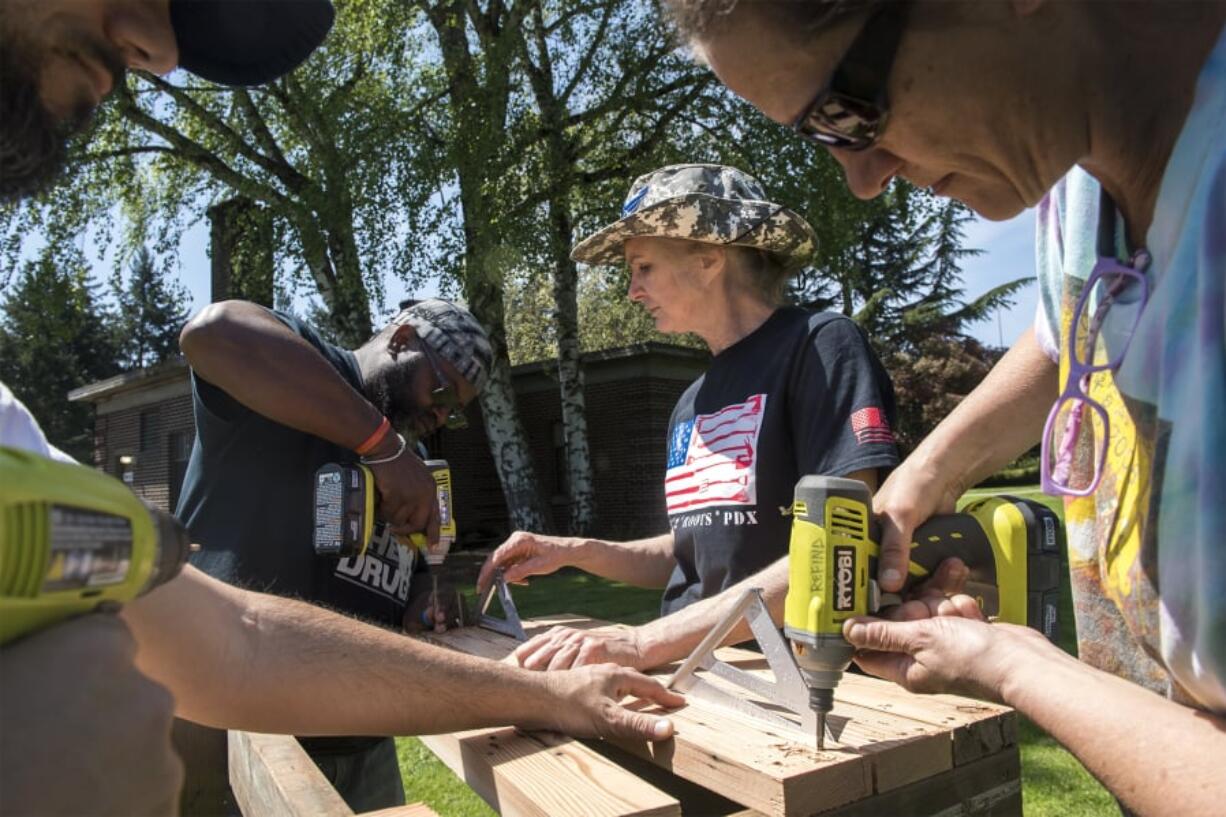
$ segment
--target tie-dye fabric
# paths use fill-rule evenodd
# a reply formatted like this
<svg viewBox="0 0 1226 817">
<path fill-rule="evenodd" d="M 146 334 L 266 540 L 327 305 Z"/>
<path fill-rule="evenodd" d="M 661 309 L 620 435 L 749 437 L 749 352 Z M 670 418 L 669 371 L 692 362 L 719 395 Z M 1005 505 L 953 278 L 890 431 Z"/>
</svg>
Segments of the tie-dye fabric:
<svg viewBox="0 0 1226 817">
<path fill-rule="evenodd" d="M 1226 35 L 1224 31 L 1199 78 L 1195 100 L 1166 169 L 1146 241 L 1152 260 L 1148 270 L 1151 293 L 1118 372 L 1093 375 L 1090 392 L 1110 413 L 1111 435 L 1102 482 L 1094 497 L 1065 501 L 1080 655 L 1088 663 L 1166 693 L 1184 703 L 1226 714 L 1226 334 Z M 1038 332 L 1041 344 L 1058 346 L 1062 379 L 1068 370 L 1067 339 L 1073 308 L 1094 264 L 1098 187 L 1086 173 L 1076 169 L 1039 205 L 1038 258 L 1042 294 Z M 1095 359 L 1104 362 L 1126 337 L 1139 304 L 1120 303 L 1109 311 Z"/>
</svg>

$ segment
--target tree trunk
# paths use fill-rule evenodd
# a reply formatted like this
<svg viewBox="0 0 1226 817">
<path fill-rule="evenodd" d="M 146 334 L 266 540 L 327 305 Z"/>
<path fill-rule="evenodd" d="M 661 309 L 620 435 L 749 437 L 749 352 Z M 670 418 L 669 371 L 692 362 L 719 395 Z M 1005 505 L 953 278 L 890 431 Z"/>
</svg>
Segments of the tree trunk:
<svg viewBox="0 0 1226 817">
<path fill-rule="evenodd" d="M 483 62 L 491 66 L 510 66 L 515 39 L 519 28 L 523 4 L 491 5 L 486 14 L 460 0 L 438 0 L 425 6 L 425 12 L 438 36 L 443 65 L 448 77 L 450 105 L 461 138 L 448 144 L 458 181 L 465 247 L 462 278 L 469 309 L 487 331 L 493 352 L 493 366 L 480 398 L 490 449 L 501 481 L 511 523 L 522 530 L 547 531 L 550 523 L 541 496 L 530 450 L 518 415 L 507 352 L 504 308 L 501 290 L 503 277 L 498 248 L 501 244 L 497 190 L 502 166 L 498 155 L 507 142 L 506 124 L 511 88 L 511 71 L 492 68 L 484 74 L 476 68 L 472 48 L 480 47 Z M 470 40 L 470 22 L 477 36 Z"/>
<path fill-rule="evenodd" d="M 511 524 L 516 529 L 550 533 L 551 521 L 542 500 L 531 451 L 519 417 L 511 377 L 506 341 L 505 318 L 501 287 L 501 265 L 490 234 L 489 222 L 480 217 L 470 218 L 469 213 L 482 212 L 479 204 L 465 211 L 466 252 L 464 289 L 469 309 L 486 330 L 494 356 L 489 379 L 479 395 L 490 449 L 501 482 Z"/>
<path fill-rule="evenodd" d="M 568 211 L 555 200 L 550 206 L 555 258 L 555 267 L 553 284 L 555 327 L 558 349 L 558 373 L 570 503 L 569 530 L 570 535 L 583 535 L 589 533 L 595 521 L 595 503 L 593 477 L 586 419 L 584 374 L 582 369 L 577 306 L 577 266 L 568 256 L 573 239 L 573 231 Z"/>
<path fill-rule="evenodd" d="M 356 348 L 367 342 L 373 334 L 369 296 L 363 279 L 351 221 L 338 220 L 337 224 L 327 227 L 328 254 L 336 274 L 337 283 L 332 301 L 329 305 L 331 322 L 338 337 L 350 348 Z"/>
<path fill-rule="evenodd" d="M 549 531 L 549 521 L 544 512 L 531 454 L 518 415 L 511 379 L 509 362 L 503 354 L 496 357 L 488 380 L 480 396 L 485 429 L 489 440 L 490 450 L 501 482 L 511 524 L 515 529 L 540 532 Z"/>
</svg>

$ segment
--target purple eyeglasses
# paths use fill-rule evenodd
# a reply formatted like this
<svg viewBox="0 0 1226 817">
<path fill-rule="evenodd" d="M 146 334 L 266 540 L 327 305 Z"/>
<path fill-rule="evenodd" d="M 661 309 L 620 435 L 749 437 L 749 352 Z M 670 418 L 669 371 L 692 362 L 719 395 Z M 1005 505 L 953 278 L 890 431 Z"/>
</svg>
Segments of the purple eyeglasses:
<svg viewBox="0 0 1226 817">
<path fill-rule="evenodd" d="M 1063 390 L 1049 413 L 1043 433 L 1041 455 L 1041 483 L 1044 493 L 1084 498 L 1094 493 L 1101 482 L 1110 436 L 1110 424 L 1108 410 L 1090 395 L 1090 379 L 1095 373 L 1119 370 L 1149 296 L 1149 284 L 1144 273 L 1151 260 L 1146 250 L 1135 251 L 1127 264 L 1116 260 L 1116 205 L 1104 188 L 1101 192 L 1097 229 L 1097 262 L 1075 306 L 1065 348 L 1069 350 L 1069 369 Z M 1094 364 L 1099 339 L 1108 311 L 1127 293 L 1131 294 L 1135 288 L 1139 297 L 1126 299 L 1134 303 L 1131 323 L 1118 348 L 1105 363 Z M 1086 313 L 1094 292 L 1102 292 L 1091 317 Z M 1090 446 L 1079 445 L 1085 431 L 1090 435 Z"/>
<path fill-rule="evenodd" d="M 1136 253 L 1127 266 L 1109 255 L 1103 255 L 1100 247 L 1100 257 L 1077 302 L 1066 342 L 1070 351 L 1068 375 L 1063 390 L 1048 416 L 1043 434 L 1041 454 L 1041 482 L 1043 491 L 1048 494 L 1083 497 L 1093 494 L 1101 481 L 1110 434 L 1110 422 L 1106 408 L 1089 394 L 1091 376 L 1098 372 L 1119 369 L 1149 295 L 1148 280 L 1142 272 L 1149 265 L 1149 255 L 1143 250 Z M 1139 301 L 1134 309 L 1133 321 L 1121 346 L 1106 363 L 1093 364 L 1098 339 L 1107 313 L 1132 286 L 1139 286 Z M 1091 296 L 1101 286 L 1105 289 L 1083 334 L 1079 337 Z M 1077 444 L 1084 430 L 1089 430 L 1093 443 L 1092 452 Z M 1089 464 L 1093 466 L 1089 481 L 1084 480 Z M 1108 216 L 1114 222 L 1114 207 Z"/>
</svg>

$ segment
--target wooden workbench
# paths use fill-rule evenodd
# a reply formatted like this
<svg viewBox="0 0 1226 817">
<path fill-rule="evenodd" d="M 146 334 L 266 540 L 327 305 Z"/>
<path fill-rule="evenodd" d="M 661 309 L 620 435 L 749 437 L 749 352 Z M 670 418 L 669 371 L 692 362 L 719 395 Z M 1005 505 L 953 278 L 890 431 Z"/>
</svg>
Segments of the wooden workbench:
<svg viewBox="0 0 1226 817">
<path fill-rule="evenodd" d="M 692 696 L 684 707 L 668 713 L 677 728 L 674 739 L 656 744 L 639 741 L 580 741 L 553 734 L 524 734 L 512 729 L 488 729 L 422 738 L 425 745 L 501 814 L 545 817 L 707 814 L 791 816 L 798 815 L 1021 815 L 1021 791 L 1015 717 L 1011 709 L 951 695 L 918 696 L 883 681 L 849 673 L 839 686 L 830 720 L 834 740 L 820 753 L 798 735 Z M 517 646 L 511 638 L 473 627 L 427 637 L 440 645 L 499 661 Z M 574 616 L 553 616 L 525 622 L 529 636 L 559 624 L 580 627 L 605 626 L 605 622 Z M 727 648 L 719 656 L 749 671 L 770 675 L 760 654 Z"/>
</svg>

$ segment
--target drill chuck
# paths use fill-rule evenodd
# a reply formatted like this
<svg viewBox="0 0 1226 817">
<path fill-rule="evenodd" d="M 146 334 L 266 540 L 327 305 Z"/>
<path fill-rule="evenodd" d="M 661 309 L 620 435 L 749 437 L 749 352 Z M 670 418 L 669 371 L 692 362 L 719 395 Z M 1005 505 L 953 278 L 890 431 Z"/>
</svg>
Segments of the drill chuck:
<svg viewBox="0 0 1226 817">
<path fill-rule="evenodd" d="M 833 707 L 833 688 L 811 686 L 809 690 L 810 696 L 810 705 L 813 711 L 819 713 L 829 713 Z"/>
<path fill-rule="evenodd" d="M 158 546 L 155 551 L 153 568 L 145 585 L 141 591 L 142 595 L 177 577 L 195 548 L 192 544 L 188 532 L 181 522 L 171 514 L 146 504 L 156 528 Z"/>
</svg>

